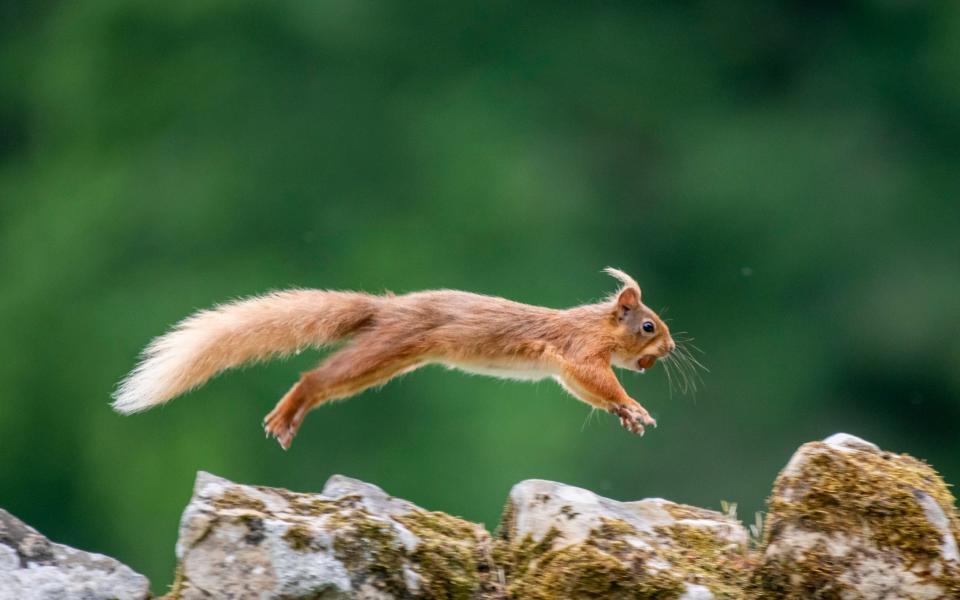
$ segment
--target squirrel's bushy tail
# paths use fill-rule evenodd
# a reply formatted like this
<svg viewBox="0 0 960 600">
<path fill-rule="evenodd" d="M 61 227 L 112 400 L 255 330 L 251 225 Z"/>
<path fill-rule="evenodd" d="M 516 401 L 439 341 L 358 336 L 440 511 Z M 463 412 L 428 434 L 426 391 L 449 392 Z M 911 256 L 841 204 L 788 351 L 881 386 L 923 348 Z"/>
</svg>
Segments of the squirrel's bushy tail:
<svg viewBox="0 0 960 600">
<path fill-rule="evenodd" d="M 370 322 L 376 314 L 379 297 L 361 293 L 314 290 L 288 290 L 237 301 L 198 312 L 182 321 L 167 333 L 153 340 L 144 351 L 138 365 L 120 384 L 114 395 L 113 409 L 126 414 L 142 411 L 167 401 L 202 384 L 223 370 L 252 362 L 264 360 L 278 354 L 290 354 L 307 347 L 320 347 L 344 338 Z"/>
</svg>

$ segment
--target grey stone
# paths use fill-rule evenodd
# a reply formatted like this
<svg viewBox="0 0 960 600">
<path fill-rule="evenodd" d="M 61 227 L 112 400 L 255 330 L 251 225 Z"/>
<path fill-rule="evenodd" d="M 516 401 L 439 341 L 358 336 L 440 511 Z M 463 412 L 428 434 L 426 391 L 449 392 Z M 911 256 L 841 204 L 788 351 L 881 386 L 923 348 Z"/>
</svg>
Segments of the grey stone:
<svg viewBox="0 0 960 600">
<path fill-rule="evenodd" d="M 300 494 L 281 489 L 240 485 L 201 471 L 197 478 L 193 497 L 182 516 L 177 551 L 180 564 L 174 591 L 183 600 L 214 597 L 247 598 L 359 598 L 380 599 L 432 597 L 479 598 L 493 588 L 489 534 L 480 526 L 440 513 L 430 513 L 406 501 L 393 498 L 376 486 L 341 476 L 331 477 L 321 494 Z"/>
<path fill-rule="evenodd" d="M 106 556 L 75 549 L 65 545 L 54 543 L 6 511 L 0 508 L 0 600 L 137 600 L 149 597 L 149 583 L 147 579 L 121 563 Z"/>
</svg>

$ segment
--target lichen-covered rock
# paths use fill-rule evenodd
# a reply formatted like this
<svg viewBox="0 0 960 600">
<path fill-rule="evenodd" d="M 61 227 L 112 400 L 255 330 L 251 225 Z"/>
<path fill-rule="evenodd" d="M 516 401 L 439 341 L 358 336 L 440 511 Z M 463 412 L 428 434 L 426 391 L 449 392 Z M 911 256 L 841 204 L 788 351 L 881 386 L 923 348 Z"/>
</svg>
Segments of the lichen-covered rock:
<svg viewBox="0 0 960 600">
<path fill-rule="evenodd" d="M 86 552 L 53 542 L 6 511 L 0 508 L 0 600 L 137 600 L 149 597 L 149 584 L 147 579 L 121 563 L 104 555 Z"/>
<path fill-rule="evenodd" d="M 769 505 L 762 559 L 751 583 L 757 598 L 832 598 L 873 600 L 960 598 L 960 556 L 957 542 L 960 529 L 953 498 L 942 480 L 930 466 L 909 456 L 886 453 L 873 444 L 847 434 L 836 434 L 821 442 L 807 443 L 798 450 L 778 477 Z"/>
<path fill-rule="evenodd" d="M 502 542 L 498 550 L 498 560 L 505 568 L 510 598 L 550 600 L 560 598 L 634 599 L 639 598 L 701 600 L 742 597 L 748 577 L 747 534 L 739 522 L 720 513 L 657 499 L 620 502 L 601 497 L 587 490 L 543 480 L 528 480 L 518 484 L 512 489 L 499 532 Z"/>
<path fill-rule="evenodd" d="M 370 599 L 419 598 L 471 599 L 481 597 L 494 589 L 490 537 L 483 527 L 440 513 L 428 512 L 406 501 L 391 497 L 375 486 L 341 476 L 331 477 L 321 494 L 300 494 L 280 489 L 239 485 L 201 471 L 197 478 L 193 497 L 182 518 L 177 550 L 180 565 L 172 596 L 183 600 L 214 597 L 245 598 L 366 598 Z"/>
</svg>

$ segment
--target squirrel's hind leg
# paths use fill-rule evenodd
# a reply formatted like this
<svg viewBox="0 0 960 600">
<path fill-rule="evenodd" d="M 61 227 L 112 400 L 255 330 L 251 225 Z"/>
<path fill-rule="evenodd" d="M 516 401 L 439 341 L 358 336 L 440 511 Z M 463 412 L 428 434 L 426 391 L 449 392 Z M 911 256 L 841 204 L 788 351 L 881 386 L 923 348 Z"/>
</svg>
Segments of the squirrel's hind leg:
<svg viewBox="0 0 960 600">
<path fill-rule="evenodd" d="M 301 379 L 287 393 L 264 419 L 264 428 L 267 434 L 275 437 L 284 449 L 288 449 L 305 417 L 310 410 L 325 402 L 350 397 L 370 387 L 381 385 L 396 376 L 414 369 L 423 364 L 418 353 L 381 341 L 374 345 L 364 344 L 360 339 L 332 354 L 318 367 L 302 375 Z"/>
</svg>

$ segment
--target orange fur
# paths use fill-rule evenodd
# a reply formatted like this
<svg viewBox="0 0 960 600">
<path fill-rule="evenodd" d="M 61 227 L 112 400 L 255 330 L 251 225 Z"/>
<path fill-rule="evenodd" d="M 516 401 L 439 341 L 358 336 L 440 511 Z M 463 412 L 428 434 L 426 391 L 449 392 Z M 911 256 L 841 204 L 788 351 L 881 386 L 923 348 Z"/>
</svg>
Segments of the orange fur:
<svg viewBox="0 0 960 600">
<path fill-rule="evenodd" d="M 425 364 L 436 363 L 466 371 L 519 379 L 554 378 L 576 398 L 617 415 L 625 427 L 638 434 L 656 421 L 621 387 L 610 365 L 641 371 L 676 347 L 666 326 L 654 312 L 642 304 L 639 286 L 625 272 L 606 270 L 624 284 L 617 294 L 602 302 L 562 310 L 532 306 L 500 298 L 452 290 L 426 291 L 397 296 L 315 290 L 292 290 L 226 304 L 190 317 L 149 345 L 140 364 L 119 386 L 114 406 L 119 412 L 131 413 L 160 404 L 199 385 L 227 368 L 312 346 L 317 347 L 344 340 L 350 340 L 313 370 L 304 374 L 265 419 L 265 430 L 288 449 L 307 412 L 322 403 L 351 396 Z M 647 321 L 655 331 L 642 330 Z"/>
</svg>

